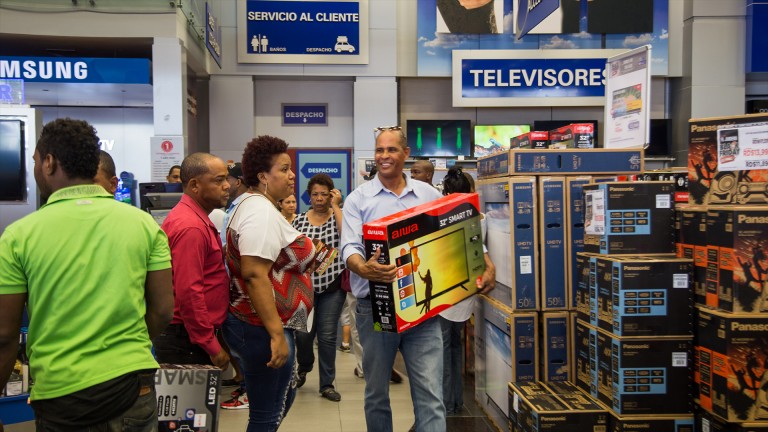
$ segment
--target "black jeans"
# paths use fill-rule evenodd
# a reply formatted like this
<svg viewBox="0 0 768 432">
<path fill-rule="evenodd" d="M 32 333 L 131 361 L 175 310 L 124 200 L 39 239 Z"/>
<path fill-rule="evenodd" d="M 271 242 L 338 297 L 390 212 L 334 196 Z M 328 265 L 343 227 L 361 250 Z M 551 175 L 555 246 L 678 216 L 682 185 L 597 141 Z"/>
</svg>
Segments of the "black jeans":
<svg viewBox="0 0 768 432">
<path fill-rule="evenodd" d="M 171 324 L 153 341 L 156 358 L 159 363 L 180 364 L 196 364 L 211 365 L 213 364 L 209 355 L 199 346 L 191 343 L 188 333 L 182 324 Z"/>
</svg>

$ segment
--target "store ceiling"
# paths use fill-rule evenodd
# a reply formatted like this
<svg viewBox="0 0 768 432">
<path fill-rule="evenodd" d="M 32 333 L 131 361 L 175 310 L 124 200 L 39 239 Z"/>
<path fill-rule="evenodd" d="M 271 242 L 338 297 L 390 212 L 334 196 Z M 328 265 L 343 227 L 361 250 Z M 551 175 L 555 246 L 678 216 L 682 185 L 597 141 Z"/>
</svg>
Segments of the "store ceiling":
<svg viewBox="0 0 768 432">
<path fill-rule="evenodd" d="M 152 58 L 152 38 L 82 38 L 0 34 L 0 56 L 80 57 L 133 58 Z M 25 96 L 27 104 L 35 106 L 89 106 L 112 107 L 151 107 L 153 103 L 152 85 L 125 84 L 47 83 L 25 83 Z"/>
</svg>

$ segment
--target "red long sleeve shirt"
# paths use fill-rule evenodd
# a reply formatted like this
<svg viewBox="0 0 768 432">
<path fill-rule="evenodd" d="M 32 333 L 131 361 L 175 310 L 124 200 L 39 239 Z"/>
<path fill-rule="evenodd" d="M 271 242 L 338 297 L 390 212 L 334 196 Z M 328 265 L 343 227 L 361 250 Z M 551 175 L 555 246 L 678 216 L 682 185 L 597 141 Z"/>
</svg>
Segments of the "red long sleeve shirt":
<svg viewBox="0 0 768 432">
<path fill-rule="evenodd" d="M 220 328 L 225 319 L 229 303 L 229 278 L 224 265 L 221 241 L 217 229 L 200 206 L 188 195 L 184 194 L 179 202 L 169 213 L 162 226 L 168 237 L 172 258 L 173 284 L 175 297 L 172 324 L 183 324 L 188 332 L 191 342 L 199 346 L 212 356 L 220 352 L 221 348 L 213 329 Z"/>
</svg>

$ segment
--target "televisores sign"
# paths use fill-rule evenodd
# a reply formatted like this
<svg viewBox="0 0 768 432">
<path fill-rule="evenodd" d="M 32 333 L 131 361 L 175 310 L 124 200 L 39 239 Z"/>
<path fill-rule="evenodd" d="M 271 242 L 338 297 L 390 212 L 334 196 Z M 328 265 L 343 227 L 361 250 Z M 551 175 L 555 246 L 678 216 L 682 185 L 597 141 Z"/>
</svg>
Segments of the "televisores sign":
<svg viewBox="0 0 768 432">
<path fill-rule="evenodd" d="M 453 62 L 453 101 L 455 106 L 583 106 L 604 104 L 606 58 L 622 51 L 612 50 L 523 50 L 515 51 L 500 50 L 483 52 L 473 51 L 454 51 Z"/>
</svg>

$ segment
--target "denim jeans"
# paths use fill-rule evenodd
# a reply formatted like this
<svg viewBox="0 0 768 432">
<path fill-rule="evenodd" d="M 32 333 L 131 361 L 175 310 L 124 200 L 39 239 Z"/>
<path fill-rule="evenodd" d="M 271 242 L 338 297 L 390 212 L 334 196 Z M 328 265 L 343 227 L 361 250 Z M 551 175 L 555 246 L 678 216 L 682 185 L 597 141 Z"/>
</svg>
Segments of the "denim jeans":
<svg viewBox="0 0 768 432">
<path fill-rule="evenodd" d="M 442 334 L 439 319 L 430 319 L 402 333 L 392 333 L 375 331 L 373 327 L 373 319 L 370 299 L 358 299 L 357 310 L 357 325 L 363 350 L 363 371 L 366 379 L 365 396 L 365 414 L 368 432 L 391 432 L 393 428 L 389 392 L 390 376 L 398 348 L 403 355 L 408 375 L 415 416 L 415 427 L 417 432 L 444 432 L 446 428 L 446 414 L 442 399 L 442 384 L 443 362 Z"/>
<path fill-rule="evenodd" d="M 319 388 L 320 392 L 328 388 L 333 388 L 335 377 L 335 364 L 337 345 L 338 323 L 345 300 L 345 292 L 342 289 L 319 294 L 315 293 L 314 300 L 314 320 L 309 333 L 303 332 L 296 332 L 296 353 L 299 372 L 308 372 L 312 370 L 315 358 L 312 344 L 316 334 L 318 341 Z"/>
<path fill-rule="evenodd" d="M 101 424 L 77 428 L 76 431 L 89 432 L 158 432 L 157 395 L 153 386 L 151 391 L 144 395 L 139 396 L 133 406 L 132 406 L 120 416 Z M 68 428 L 62 428 L 48 422 L 44 418 L 37 417 L 35 420 L 37 432 L 60 432 L 71 431 L 74 429 Z"/>
<path fill-rule="evenodd" d="M 464 405 L 463 394 L 463 347 L 462 330 L 466 322 L 455 322 L 439 317 L 442 326 L 444 362 L 443 373 L 443 400 L 448 414 L 454 414 L 460 411 Z"/>
<path fill-rule="evenodd" d="M 277 370 L 266 366 L 271 357 L 270 337 L 266 328 L 243 322 L 229 312 L 223 326 L 223 334 L 232 354 L 238 361 L 248 389 L 249 409 L 249 418 L 247 432 L 275 432 L 293 403 L 296 394 L 295 369 L 295 347 L 293 330 L 285 329 L 284 333 L 289 349 L 289 357 L 285 365 Z"/>
</svg>

